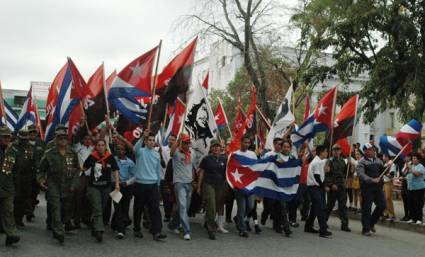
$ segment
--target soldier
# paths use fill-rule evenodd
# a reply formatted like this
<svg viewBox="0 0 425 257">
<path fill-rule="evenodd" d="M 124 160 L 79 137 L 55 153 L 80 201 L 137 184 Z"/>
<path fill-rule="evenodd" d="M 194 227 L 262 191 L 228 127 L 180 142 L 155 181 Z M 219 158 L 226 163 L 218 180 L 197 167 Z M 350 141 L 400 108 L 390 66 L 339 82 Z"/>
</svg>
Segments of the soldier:
<svg viewBox="0 0 425 257">
<path fill-rule="evenodd" d="M 346 183 L 347 165 L 341 155 L 341 147 L 336 143 L 332 148 L 333 152 L 333 156 L 329 160 L 330 171 L 325 174 L 325 185 L 330 188 L 327 191 L 327 218 L 328 218 L 334 207 L 337 200 L 338 202 L 338 207 L 339 217 L 341 221 L 341 231 L 352 232 L 348 225 L 347 209 L 346 204 L 347 200 L 346 187 Z"/>
<path fill-rule="evenodd" d="M 37 158 L 34 159 L 33 167 L 38 167 L 39 163 L 40 160 L 44 153 L 45 149 L 45 145 L 44 141 L 40 138 L 39 133 L 35 125 L 31 125 L 28 127 L 29 139 L 29 144 L 35 147 L 35 151 L 34 153 Z M 38 195 L 40 192 L 40 188 L 36 180 L 36 178 L 34 178 L 33 182 L 31 199 L 32 203 L 30 212 L 26 217 L 27 221 L 31 223 L 34 218 L 34 211 L 36 206 L 39 202 L 37 199 Z"/>
<path fill-rule="evenodd" d="M 73 193 L 77 188 L 79 184 L 79 175 L 80 169 L 78 163 L 77 155 L 73 152 L 68 144 L 68 136 L 67 129 L 60 125 L 55 131 L 55 145 L 48 149 L 45 153 L 41 161 L 39 169 L 39 173 L 37 178 L 41 188 L 46 190 L 47 200 L 50 207 L 51 223 L 51 227 L 53 231 L 53 237 L 61 243 L 64 243 L 64 223 L 69 223 L 72 217 L 73 201 Z"/>
<path fill-rule="evenodd" d="M 6 127 L 0 127 L 0 197 L 0 215 L 1 225 L 6 235 L 6 239 L 5 243 L 7 247 L 17 242 L 21 239 L 16 235 L 16 227 L 14 217 L 14 194 L 15 194 L 13 169 L 15 164 L 16 152 L 10 146 L 11 134 L 10 130 Z"/>
<path fill-rule="evenodd" d="M 16 225 L 19 227 L 24 226 L 23 219 L 24 215 L 29 215 L 32 211 L 32 205 L 33 182 L 36 176 L 36 169 L 34 165 L 35 161 L 37 158 L 35 155 L 35 148 L 28 143 L 29 135 L 27 130 L 22 130 L 18 132 L 18 140 L 11 145 L 17 153 L 16 160 L 14 168 L 15 178 L 15 213 L 14 211 Z"/>
</svg>

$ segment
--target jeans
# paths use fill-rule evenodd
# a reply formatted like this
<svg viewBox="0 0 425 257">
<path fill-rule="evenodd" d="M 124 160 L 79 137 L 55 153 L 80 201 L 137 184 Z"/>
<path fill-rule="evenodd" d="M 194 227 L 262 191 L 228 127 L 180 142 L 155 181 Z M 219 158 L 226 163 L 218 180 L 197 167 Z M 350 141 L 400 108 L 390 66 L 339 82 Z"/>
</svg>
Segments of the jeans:
<svg viewBox="0 0 425 257">
<path fill-rule="evenodd" d="M 237 213 L 236 217 L 237 217 L 238 228 L 240 232 L 246 232 L 247 226 L 246 228 L 245 219 L 246 215 L 251 212 L 254 206 L 254 196 L 252 195 L 248 195 L 242 191 L 238 190 L 235 191 L 235 196 L 237 204 Z"/>
<path fill-rule="evenodd" d="M 362 201 L 362 215 L 361 219 L 363 228 L 363 232 L 369 232 L 371 229 L 377 222 L 382 215 L 386 207 L 385 199 L 382 187 L 378 186 L 369 186 L 361 189 Z M 372 214 L 372 203 L 375 203 L 376 207 Z"/>
<path fill-rule="evenodd" d="M 183 228 L 184 234 L 190 234 L 191 230 L 190 231 L 190 226 L 188 214 L 187 215 L 191 200 L 192 186 L 192 184 L 190 183 L 175 183 L 174 188 L 177 200 L 178 208 L 178 215 L 175 215 L 169 225 L 169 228 L 175 229 L 176 228 L 181 224 L 182 228 Z"/>
</svg>

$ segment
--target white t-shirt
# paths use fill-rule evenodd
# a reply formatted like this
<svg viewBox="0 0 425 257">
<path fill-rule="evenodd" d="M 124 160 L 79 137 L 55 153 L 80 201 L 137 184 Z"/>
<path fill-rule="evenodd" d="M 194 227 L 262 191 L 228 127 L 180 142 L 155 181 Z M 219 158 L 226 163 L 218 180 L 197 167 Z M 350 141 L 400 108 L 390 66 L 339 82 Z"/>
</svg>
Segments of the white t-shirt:
<svg viewBox="0 0 425 257">
<path fill-rule="evenodd" d="M 165 163 L 165 167 L 161 169 L 161 175 L 160 173 L 161 180 L 164 180 L 166 169 L 168 163 L 171 157 L 170 156 L 170 148 L 167 144 L 167 146 L 162 147 L 162 152 L 161 150 L 162 157 Z"/>
<path fill-rule="evenodd" d="M 324 168 L 326 164 L 327 160 L 328 159 L 324 159 L 322 160 L 317 156 L 316 155 L 310 164 L 309 163 L 308 171 L 307 182 L 307 186 L 319 186 L 319 184 L 314 177 L 314 175 L 320 175 L 320 177 L 323 183 L 325 177 L 325 173 Z"/>
</svg>

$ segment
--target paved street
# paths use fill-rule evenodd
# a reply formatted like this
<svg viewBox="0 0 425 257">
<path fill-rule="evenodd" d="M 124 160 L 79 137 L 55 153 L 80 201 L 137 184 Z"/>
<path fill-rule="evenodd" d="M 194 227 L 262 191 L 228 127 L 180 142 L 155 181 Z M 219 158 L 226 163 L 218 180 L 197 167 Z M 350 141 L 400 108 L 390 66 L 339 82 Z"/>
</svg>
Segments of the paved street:
<svg viewBox="0 0 425 257">
<path fill-rule="evenodd" d="M 205 232 L 201 227 L 201 215 L 192 221 L 193 235 L 192 241 L 184 241 L 178 236 L 167 231 L 168 239 L 163 243 L 153 241 L 146 230 L 144 239 L 133 238 L 129 229 L 127 238 L 121 241 L 114 239 L 113 234 L 108 230 L 105 234 L 104 243 L 98 244 L 90 235 L 89 230 L 83 229 L 67 235 L 65 244 L 61 246 L 51 238 L 51 233 L 45 230 L 44 221 L 45 204 L 43 201 L 37 209 L 37 215 L 36 222 L 28 225 L 18 233 L 23 237 L 21 242 L 15 248 L 5 248 L 3 244 L 4 236 L 0 236 L 1 243 L 0 250 L 0 256 L 11 257 L 63 257 L 126 256 L 147 256 L 151 257 L 158 256 L 230 256 L 234 257 L 243 256 L 298 256 L 302 257 L 309 256 L 322 256 L 326 257 L 335 256 L 389 257 L 394 256 L 407 256 L 411 257 L 418 256 L 424 256 L 425 250 L 425 238 L 423 234 L 393 229 L 382 226 L 377 227 L 377 234 L 371 238 L 362 236 L 359 222 L 351 221 L 352 233 L 347 233 L 339 231 L 339 222 L 337 218 L 332 217 L 329 223 L 331 231 L 335 234 L 332 239 L 324 239 L 314 235 L 303 233 L 301 227 L 294 229 L 294 235 L 290 238 L 286 238 L 273 232 L 269 224 L 264 228 L 261 235 L 250 234 L 250 238 L 246 239 L 238 237 L 232 224 L 227 225 L 233 232 L 225 235 L 218 234 L 216 242 L 209 240 Z"/>
</svg>

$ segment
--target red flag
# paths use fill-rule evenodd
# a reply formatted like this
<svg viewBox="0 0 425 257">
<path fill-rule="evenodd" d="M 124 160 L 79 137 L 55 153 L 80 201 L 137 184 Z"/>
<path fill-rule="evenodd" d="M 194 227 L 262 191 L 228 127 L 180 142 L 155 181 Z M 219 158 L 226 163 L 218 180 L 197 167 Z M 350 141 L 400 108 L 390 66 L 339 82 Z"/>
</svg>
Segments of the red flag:
<svg viewBox="0 0 425 257">
<path fill-rule="evenodd" d="M 115 69 L 108 77 L 105 82 L 106 86 L 107 93 L 108 93 L 114 80 L 117 77 L 117 73 Z"/>
<path fill-rule="evenodd" d="M 242 127 L 245 120 L 245 117 L 243 113 L 240 104 L 237 109 L 238 109 L 238 111 L 237 115 L 235 119 L 235 121 L 232 128 L 233 135 L 236 135 L 238 132 Z"/>
<path fill-rule="evenodd" d="M 235 134 L 227 148 L 227 152 L 230 153 L 235 151 L 239 149 L 240 147 L 241 140 L 248 126 L 248 124 L 253 122 L 254 117 L 256 110 L 256 92 L 254 87 L 251 91 L 251 102 L 245 119 L 243 123 L 241 128 Z"/>
<path fill-rule="evenodd" d="M 336 144 L 337 144 L 341 147 L 341 151 L 342 155 L 347 157 L 351 155 L 350 150 L 351 149 L 350 144 L 347 138 L 342 138 L 338 140 L 337 139 Z"/>
<path fill-rule="evenodd" d="M 209 73 L 208 71 L 203 81 L 202 86 L 205 90 L 206 88 L 206 91 L 208 91 L 209 85 Z"/>
<path fill-rule="evenodd" d="M 310 105 L 309 96 L 306 96 L 306 100 L 305 111 L 304 116 L 304 120 L 305 122 L 310 115 Z"/>
<path fill-rule="evenodd" d="M 224 109 L 221 103 L 221 101 L 218 102 L 217 108 L 214 115 L 216 124 L 219 129 L 223 129 L 227 124 L 227 119 L 225 114 Z"/>
<path fill-rule="evenodd" d="M 49 91 L 46 102 L 46 118 L 47 124 L 51 123 L 58 96 L 58 94 L 62 85 L 62 82 L 66 73 L 68 67 L 68 63 L 66 63 L 60 70 L 53 81 L 49 89 Z"/>
<path fill-rule="evenodd" d="M 77 68 L 70 57 L 68 57 L 68 64 L 71 72 L 72 80 L 71 98 L 74 98 L 81 99 L 84 97 L 84 93 L 86 85 L 86 84 L 78 69 Z"/>
<path fill-rule="evenodd" d="M 355 121 L 356 112 L 358 104 L 358 95 L 351 97 L 342 107 L 335 119 L 334 124 L 333 140 L 334 142 L 352 135 Z"/>
<path fill-rule="evenodd" d="M 330 129 L 332 128 L 332 118 L 334 110 L 334 105 L 336 94 L 336 87 L 332 88 L 332 90 L 331 88 L 319 102 L 317 107 L 314 113 L 315 121 L 317 123 L 319 123 Z"/>
<path fill-rule="evenodd" d="M 186 105 L 179 99 L 181 98 L 177 98 L 175 107 L 173 123 L 171 133 L 171 135 L 178 136 L 182 127 L 182 125 L 186 109 Z"/>
<path fill-rule="evenodd" d="M 81 118 L 82 118 L 84 114 L 83 113 L 82 106 L 79 104 L 75 106 L 71 112 L 68 125 L 68 135 L 69 139 L 72 139 L 73 136 L 75 136 L 83 125 L 82 123 L 81 125 Z"/>
<path fill-rule="evenodd" d="M 84 109 L 89 130 L 93 130 L 95 128 L 105 120 L 105 116 L 107 113 L 107 108 L 106 106 L 107 102 L 105 97 L 104 86 L 104 66 L 102 63 L 95 72 L 90 78 L 85 89 L 84 94 L 84 99 L 83 103 Z"/>
</svg>

